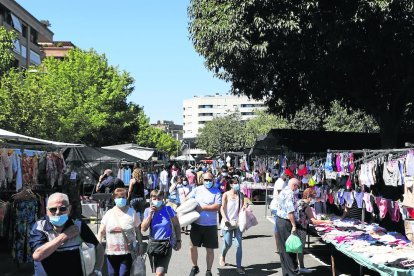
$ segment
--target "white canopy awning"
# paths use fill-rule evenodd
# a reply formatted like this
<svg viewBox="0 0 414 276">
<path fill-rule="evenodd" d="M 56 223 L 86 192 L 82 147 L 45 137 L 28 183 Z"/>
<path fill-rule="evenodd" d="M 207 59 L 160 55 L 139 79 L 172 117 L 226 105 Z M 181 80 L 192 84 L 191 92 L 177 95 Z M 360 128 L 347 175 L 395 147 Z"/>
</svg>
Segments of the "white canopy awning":
<svg viewBox="0 0 414 276">
<path fill-rule="evenodd" d="M 176 161 L 195 161 L 195 159 L 190 155 L 180 155 L 182 156 L 178 156 L 173 159 Z"/>
<path fill-rule="evenodd" d="M 152 157 L 155 151 L 155 150 L 151 148 L 141 147 L 135 144 L 123 144 L 121 145 L 116 145 L 103 147 L 101 148 L 108 149 L 115 149 L 123 152 L 130 155 L 138 158 L 142 160 L 147 161 Z"/>
<path fill-rule="evenodd" d="M 76 144 L 60 142 L 53 141 L 36 138 L 19 134 L 2 129 L 0 129 L 0 139 L 10 140 L 13 141 L 30 143 L 34 144 L 38 144 L 51 145 L 59 147 L 81 147 L 85 145 L 80 144 Z"/>
</svg>

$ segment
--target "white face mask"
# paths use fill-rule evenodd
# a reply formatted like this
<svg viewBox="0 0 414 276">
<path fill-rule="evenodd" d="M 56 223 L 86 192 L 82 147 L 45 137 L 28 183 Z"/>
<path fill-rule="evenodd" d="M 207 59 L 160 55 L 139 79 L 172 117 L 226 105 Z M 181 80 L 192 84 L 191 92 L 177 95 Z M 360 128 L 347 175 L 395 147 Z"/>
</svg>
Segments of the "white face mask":
<svg viewBox="0 0 414 276">
<path fill-rule="evenodd" d="M 310 205 L 314 205 L 316 201 L 315 199 L 311 199 L 309 203 Z"/>
<path fill-rule="evenodd" d="M 299 189 L 296 189 L 294 192 L 295 195 L 299 194 Z"/>
</svg>

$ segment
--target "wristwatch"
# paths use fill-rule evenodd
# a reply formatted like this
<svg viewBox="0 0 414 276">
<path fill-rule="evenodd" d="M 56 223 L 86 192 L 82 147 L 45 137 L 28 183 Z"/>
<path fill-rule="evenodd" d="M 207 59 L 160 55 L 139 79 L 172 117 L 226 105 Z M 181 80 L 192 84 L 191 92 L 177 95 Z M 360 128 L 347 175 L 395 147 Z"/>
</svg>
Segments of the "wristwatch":
<svg viewBox="0 0 414 276">
<path fill-rule="evenodd" d="M 102 276 L 102 272 L 99 270 L 95 269 L 94 272 L 97 276 Z"/>
</svg>

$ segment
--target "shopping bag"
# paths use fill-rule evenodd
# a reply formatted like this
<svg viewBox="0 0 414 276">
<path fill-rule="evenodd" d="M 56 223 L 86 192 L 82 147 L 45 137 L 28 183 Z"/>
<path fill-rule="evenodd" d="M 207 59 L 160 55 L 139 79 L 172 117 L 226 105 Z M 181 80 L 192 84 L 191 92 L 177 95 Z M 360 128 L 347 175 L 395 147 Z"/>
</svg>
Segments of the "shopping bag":
<svg viewBox="0 0 414 276">
<path fill-rule="evenodd" d="M 291 234 L 286 241 L 285 245 L 287 254 L 288 253 L 302 253 L 302 243 L 300 239 L 297 235 Z"/>
<path fill-rule="evenodd" d="M 247 230 L 254 226 L 256 226 L 258 223 L 257 219 L 254 215 L 252 210 L 250 208 L 246 208 L 245 211 L 246 217 L 246 221 L 245 230 Z"/>
<path fill-rule="evenodd" d="M 81 257 L 83 268 L 84 275 L 89 275 L 93 272 L 95 265 L 96 260 L 95 249 L 95 245 L 83 242 L 82 241 L 80 248 Z"/>
<path fill-rule="evenodd" d="M 246 230 L 247 219 L 246 210 L 241 210 L 239 214 L 239 219 L 238 224 L 239 222 L 239 228 L 242 233 Z"/>
<path fill-rule="evenodd" d="M 146 276 L 146 270 L 145 257 L 143 256 L 137 256 L 133 261 L 131 268 L 131 271 L 130 275 L 133 276 Z"/>
</svg>

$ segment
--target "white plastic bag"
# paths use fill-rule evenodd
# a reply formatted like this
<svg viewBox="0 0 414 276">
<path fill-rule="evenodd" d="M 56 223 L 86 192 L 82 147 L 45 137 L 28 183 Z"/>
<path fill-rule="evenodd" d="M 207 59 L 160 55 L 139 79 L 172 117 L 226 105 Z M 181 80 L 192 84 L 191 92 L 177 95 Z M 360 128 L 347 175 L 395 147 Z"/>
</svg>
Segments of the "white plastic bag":
<svg viewBox="0 0 414 276">
<path fill-rule="evenodd" d="M 198 203 L 194 198 L 190 198 L 181 204 L 177 209 L 177 213 L 180 213 L 185 214 L 190 212 L 194 210 L 195 210 L 198 205 Z"/>
<path fill-rule="evenodd" d="M 244 232 L 246 229 L 246 223 L 247 219 L 246 210 L 242 210 L 241 212 L 240 210 L 239 217 L 239 228 L 241 232 Z"/>
<path fill-rule="evenodd" d="M 178 217 L 179 221 L 181 227 L 185 227 L 189 225 L 199 219 L 200 215 L 197 211 L 191 211 L 191 212 L 184 214 L 178 213 Z"/>
<path fill-rule="evenodd" d="M 93 272 L 95 265 L 96 259 L 95 250 L 95 246 L 92 244 L 87 243 L 83 242 L 80 247 L 81 257 L 82 262 L 84 275 L 89 275 Z"/>
</svg>

